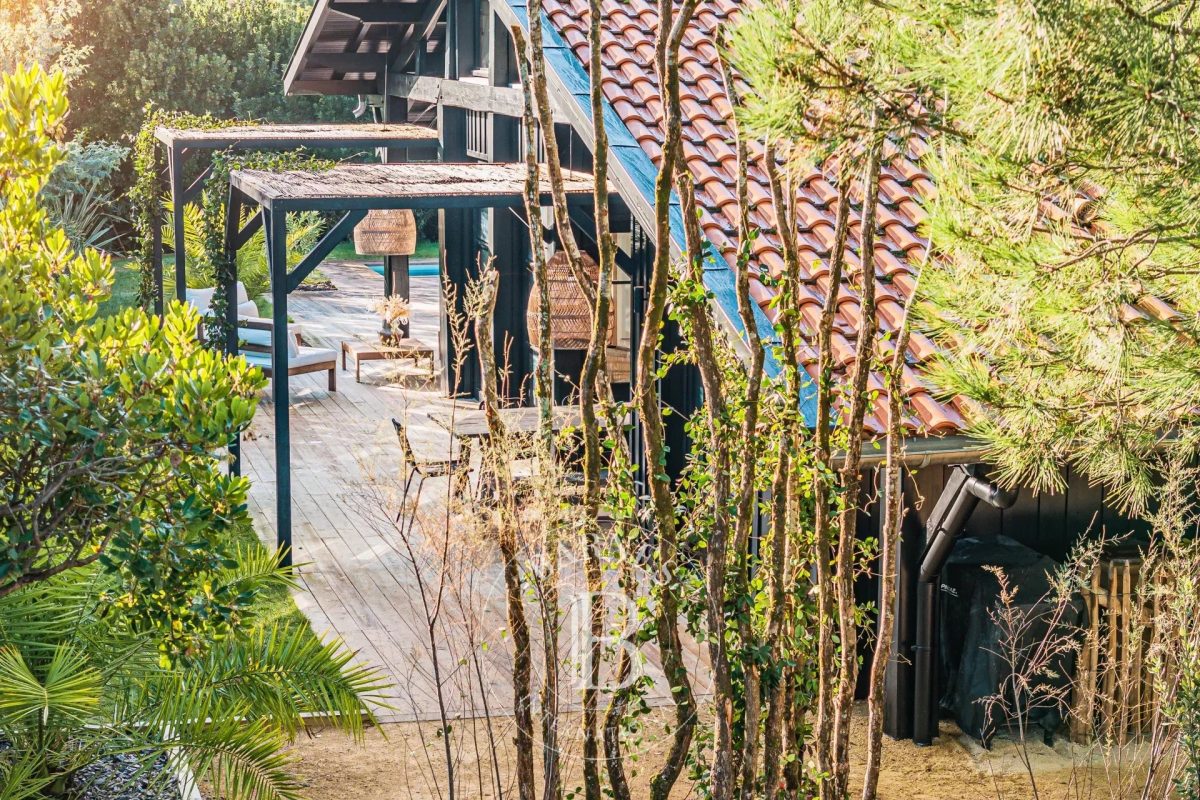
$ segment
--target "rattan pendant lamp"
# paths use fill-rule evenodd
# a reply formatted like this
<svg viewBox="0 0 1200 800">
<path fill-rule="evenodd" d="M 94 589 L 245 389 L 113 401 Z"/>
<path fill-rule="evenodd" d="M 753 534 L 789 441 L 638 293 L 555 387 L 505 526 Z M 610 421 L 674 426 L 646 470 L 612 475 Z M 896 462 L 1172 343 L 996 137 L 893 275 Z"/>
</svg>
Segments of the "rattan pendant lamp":
<svg viewBox="0 0 1200 800">
<path fill-rule="evenodd" d="M 354 229 L 355 251 L 361 255 L 390 256 L 409 256 L 416 252 L 417 234 L 415 216 L 410 209 L 377 209 L 370 211 Z"/>
<path fill-rule="evenodd" d="M 400 255 L 406 259 L 415 252 L 417 241 L 417 228 L 414 213 L 408 209 L 377 209 L 370 211 L 354 229 L 355 250 L 359 255 L 385 256 L 384 267 L 386 273 L 393 268 L 387 257 Z M 386 342 L 406 335 L 406 327 L 396 331 L 385 315 L 379 336 Z M 386 286 L 392 286 L 389 275 Z"/>
</svg>

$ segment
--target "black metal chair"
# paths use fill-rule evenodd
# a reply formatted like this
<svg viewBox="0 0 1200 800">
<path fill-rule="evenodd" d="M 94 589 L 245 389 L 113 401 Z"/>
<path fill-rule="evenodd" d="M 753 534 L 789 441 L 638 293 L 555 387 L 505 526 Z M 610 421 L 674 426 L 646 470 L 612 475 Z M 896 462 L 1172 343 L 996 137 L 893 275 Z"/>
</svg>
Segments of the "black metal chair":
<svg viewBox="0 0 1200 800">
<path fill-rule="evenodd" d="M 408 522 L 408 532 L 410 532 L 418 510 L 420 498 L 426 478 L 447 477 L 451 478 L 450 499 L 462 496 L 469 486 L 469 476 L 470 448 L 467 441 L 461 442 L 457 455 L 446 459 L 423 459 L 417 457 L 411 445 L 405 425 L 396 418 L 391 418 L 402 452 L 402 466 L 407 472 L 396 522 L 400 523 L 403 517 L 407 498 L 412 484 L 417 479 L 417 493 L 414 502 L 412 518 Z"/>
</svg>

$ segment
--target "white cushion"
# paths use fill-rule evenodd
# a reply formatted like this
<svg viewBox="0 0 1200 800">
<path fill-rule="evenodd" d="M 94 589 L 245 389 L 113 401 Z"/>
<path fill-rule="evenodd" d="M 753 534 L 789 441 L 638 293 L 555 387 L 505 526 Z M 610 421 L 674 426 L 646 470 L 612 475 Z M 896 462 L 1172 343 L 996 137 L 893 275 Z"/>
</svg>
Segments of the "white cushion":
<svg viewBox="0 0 1200 800">
<path fill-rule="evenodd" d="M 209 315 L 216 287 L 206 287 L 204 288 L 188 288 L 185 293 L 185 300 L 196 307 L 202 315 Z M 257 317 L 259 313 L 257 306 L 248 296 L 247 290 L 242 282 L 238 281 L 236 285 L 236 299 L 238 316 Z"/>
<path fill-rule="evenodd" d="M 270 331 L 253 328 L 238 327 L 238 339 L 258 347 L 271 347 L 271 335 Z M 300 336 L 299 327 L 292 325 L 288 325 L 287 343 L 290 356 L 296 356 L 298 345 L 297 340 Z M 239 318 L 245 320 L 250 320 L 268 325 L 273 325 L 273 320 L 254 316 L 246 315 Z"/>
<path fill-rule="evenodd" d="M 298 352 L 295 356 L 289 355 L 289 366 L 307 366 L 319 363 L 335 362 L 337 357 L 335 351 L 327 349 L 301 346 L 297 348 Z"/>
<path fill-rule="evenodd" d="M 326 349 L 305 347 L 297 347 L 298 352 L 294 355 L 289 353 L 288 367 L 301 367 L 321 363 L 336 362 L 336 355 L 334 351 Z M 271 354 L 255 352 L 245 352 L 242 354 L 250 365 L 266 369 L 271 367 Z"/>
<path fill-rule="evenodd" d="M 208 288 L 192 289 L 187 289 L 185 293 L 185 299 L 189 304 L 193 305 L 202 316 L 208 314 L 215 289 L 213 286 Z"/>
<path fill-rule="evenodd" d="M 265 348 L 269 348 L 271 344 L 271 335 L 270 331 L 251 328 L 238 327 L 237 332 L 239 342 L 256 347 Z"/>
</svg>

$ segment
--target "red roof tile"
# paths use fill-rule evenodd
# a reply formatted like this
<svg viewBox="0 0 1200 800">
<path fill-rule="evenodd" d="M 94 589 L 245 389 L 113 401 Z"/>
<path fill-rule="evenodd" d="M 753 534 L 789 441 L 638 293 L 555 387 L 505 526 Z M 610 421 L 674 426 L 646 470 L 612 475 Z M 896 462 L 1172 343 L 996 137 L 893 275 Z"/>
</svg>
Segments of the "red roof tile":
<svg viewBox="0 0 1200 800">
<path fill-rule="evenodd" d="M 698 14 L 685 38 L 681 56 L 681 102 L 684 120 L 683 156 L 695 179 L 698 201 L 703 206 L 702 229 L 709 241 L 733 266 L 737 251 L 734 235 L 737 207 L 735 194 L 736 156 L 728 120 L 731 112 L 711 32 L 729 23 L 738 11 L 736 0 L 713 0 Z M 605 21 L 602 36 L 602 81 L 606 97 L 649 157 L 659 164 L 663 137 L 661 100 L 653 63 L 656 6 L 646 0 L 604 0 Z M 880 184 L 879 230 L 873 265 L 879 278 L 877 315 L 881 332 L 894 332 L 900 322 L 904 302 L 914 288 L 913 263 L 924 257 L 926 241 L 918 229 L 925 216 L 919 200 L 934 187 L 918 160 L 924 144 L 914 141 L 903 147 L 890 145 Z M 807 342 L 805 368 L 814 371 L 812 341 L 828 289 L 828 255 L 833 244 L 836 194 L 833 175 L 815 171 L 801 182 L 797 197 L 801 278 L 807 297 L 802 298 L 800 326 Z M 906 424 L 911 433 L 940 435 L 959 432 L 966 425 L 957 403 L 937 402 L 919 368 L 938 352 L 930 339 L 914 332 L 906 357 L 912 368 L 905 370 Z M 747 191 L 754 207 L 753 218 L 764 230 L 754 245 L 754 258 L 774 278 L 784 270 L 769 187 L 762 164 L 751 164 Z M 837 324 L 833 339 L 834 359 L 843 370 L 853 362 L 857 335 L 862 321 L 858 293 L 846 282 L 839 289 Z M 589 13 L 588 0 L 545 0 L 545 10 L 587 69 L 586 29 Z M 868 411 L 867 430 L 882 434 L 887 406 L 880 374 L 871 377 L 881 395 Z M 847 271 L 852 274 L 862 267 L 857 251 L 861 237 L 856 214 L 852 214 Z M 771 318 L 774 290 L 753 280 L 751 295 Z M 1144 313 L 1162 318 L 1164 310 L 1143 305 Z M 751 146 L 752 158 L 762 159 L 762 147 Z"/>
</svg>

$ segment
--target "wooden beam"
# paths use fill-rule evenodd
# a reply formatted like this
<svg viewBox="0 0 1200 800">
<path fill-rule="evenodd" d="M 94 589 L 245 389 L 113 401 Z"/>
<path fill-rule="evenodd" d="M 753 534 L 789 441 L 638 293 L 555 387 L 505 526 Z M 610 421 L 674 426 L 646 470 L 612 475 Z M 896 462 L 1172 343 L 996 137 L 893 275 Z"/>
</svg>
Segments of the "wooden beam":
<svg viewBox="0 0 1200 800">
<path fill-rule="evenodd" d="M 207 180 L 211 175 L 213 171 L 213 166 L 211 162 L 183 193 L 183 206 L 195 200 L 203 188 Z"/>
<path fill-rule="evenodd" d="M 184 215 L 183 210 L 186 203 L 185 195 L 184 172 L 188 151 L 184 149 L 178 151 L 174 148 L 168 148 L 168 162 L 170 193 L 172 205 L 174 252 L 175 291 L 176 299 L 181 301 L 186 298 L 186 255 Z"/>
<path fill-rule="evenodd" d="M 488 111 L 506 116 L 519 117 L 523 114 L 523 101 L 520 89 L 509 87 L 496 87 L 483 84 L 444 79 L 433 76 L 420 76 L 409 73 L 390 75 L 388 82 L 388 94 L 432 104 L 443 103 L 451 107 L 477 111 Z"/>
<path fill-rule="evenodd" d="M 224 353 L 233 356 L 238 350 L 237 315 L 237 294 L 236 290 L 237 274 L 237 241 L 242 210 L 243 194 L 233 186 L 228 187 L 224 233 L 224 256 L 233 266 L 232 279 L 225 286 L 218 285 L 217 290 L 224 292 L 226 303 L 225 311 L 226 339 L 224 343 Z M 235 432 L 231 438 L 228 447 L 230 459 L 229 464 L 229 475 L 234 476 L 241 476 L 240 433 Z"/>
<path fill-rule="evenodd" d="M 292 567 L 292 504 L 291 493 L 288 366 L 287 279 L 287 214 L 277 211 L 269 214 L 266 223 L 268 246 L 268 264 L 271 275 L 272 313 L 272 335 L 271 380 L 274 417 L 276 485 L 276 528 L 281 567 Z"/>
<path fill-rule="evenodd" d="M 239 249 L 245 245 L 263 225 L 263 220 L 261 214 L 254 214 L 249 219 L 245 225 L 236 234 L 234 241 L 235 250 Z"/>
<path fill-rule="evenodd" d="M 317 243 L 313 248 L 287 276 L 287 289 L 289 293 L 295 290 L 300 284 L 330 253 L 339 244 L 352 232 L 354 228 L 366 215 L 366 210 L 352 210 L 344 214 Z"/>
<path fill-rule="evenodd" d="M 330 10 L 357 18 L 364 24 L 415 24 L 423 18 L 424 6 L 419 3 L 381 3 L 359 2 L 335 2 L 330 3 Z"/>
</svg>

